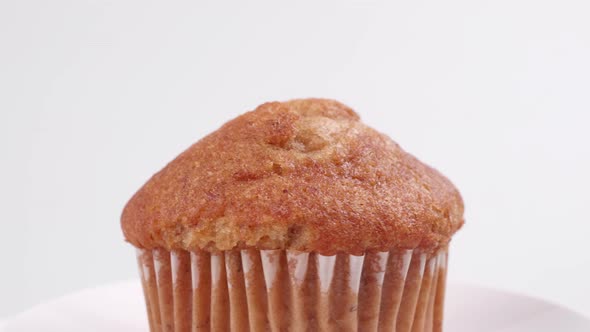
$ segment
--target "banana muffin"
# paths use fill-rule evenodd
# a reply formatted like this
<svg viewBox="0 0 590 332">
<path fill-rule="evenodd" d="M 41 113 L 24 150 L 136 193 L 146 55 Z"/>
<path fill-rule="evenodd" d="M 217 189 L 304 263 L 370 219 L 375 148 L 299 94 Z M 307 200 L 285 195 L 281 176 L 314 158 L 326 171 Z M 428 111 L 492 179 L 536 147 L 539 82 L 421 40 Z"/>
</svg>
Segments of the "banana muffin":
<svg viewBox="0 0 590 332">
<path fill-rule="evenodd" d="M 447 178 L 406 152 L 388 137 L 364 125 L 355 112 L 339 102 L 323 99 L 300 99 L 265 104 L 232 120 L 191 146 L 150 179 L 128 202 L 122 214 L 121 223 L 126 240 L 136 247 L 151 331 L 412 331 L 442 331 L 442 326 L 448 247 L 451 236 L 463 225 L 463 203 L 459 192 Z"/>
</svg>

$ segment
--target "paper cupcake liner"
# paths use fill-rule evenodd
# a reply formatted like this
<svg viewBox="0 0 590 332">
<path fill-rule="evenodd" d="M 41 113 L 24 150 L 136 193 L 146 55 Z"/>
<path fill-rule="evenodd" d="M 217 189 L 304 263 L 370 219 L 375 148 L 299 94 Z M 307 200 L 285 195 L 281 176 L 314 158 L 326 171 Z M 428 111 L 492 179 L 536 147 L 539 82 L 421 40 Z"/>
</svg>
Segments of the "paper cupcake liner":
<svg viewBox="0 0 590 332">
<path fill-rule="evenodd" d="M 286 250 L 235 250 L 217 253 L 201 252 L 156 250 L 138 250 L 138 259 L 151 332 L 222 331 L 374 331 L 419 332 L 442 331 L 443 307 L 445 289 L 447 249 L 431 254 L 411 250 L 369 253 L 359 256 L 340 254 L 330 256 Z"/>
</svg>

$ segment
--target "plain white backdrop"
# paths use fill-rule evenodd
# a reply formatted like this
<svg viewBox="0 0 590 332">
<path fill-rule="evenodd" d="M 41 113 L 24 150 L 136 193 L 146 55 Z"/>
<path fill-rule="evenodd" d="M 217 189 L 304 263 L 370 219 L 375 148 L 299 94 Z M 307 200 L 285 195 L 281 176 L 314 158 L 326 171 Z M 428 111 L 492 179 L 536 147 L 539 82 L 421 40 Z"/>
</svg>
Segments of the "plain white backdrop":
<svg viewBox="0 0 590 332">
<path fill-rule="evenodd" d="M 0 316 L 8 316 L 59 295 L 91 286 L 137 277 L 133 249 L 123 241 L 118 216 L 127 199 L 158 169 L 195 141 L 233 117 L 265 101 L 314 96 L 339 99 L 357 110 L 366 122 L 388 135 L 422 160 L 438 168 L 455 182 L 465 198 L 467 224 L 453 240 L 450 279 L 540 296 L 590 316 L 590 213 L 590 4 L 587 0 L 401 1 L 299 1 L 295 4 L 191 1 L 58 1 L 2 0 L 0 8 Z"/>
</svg>

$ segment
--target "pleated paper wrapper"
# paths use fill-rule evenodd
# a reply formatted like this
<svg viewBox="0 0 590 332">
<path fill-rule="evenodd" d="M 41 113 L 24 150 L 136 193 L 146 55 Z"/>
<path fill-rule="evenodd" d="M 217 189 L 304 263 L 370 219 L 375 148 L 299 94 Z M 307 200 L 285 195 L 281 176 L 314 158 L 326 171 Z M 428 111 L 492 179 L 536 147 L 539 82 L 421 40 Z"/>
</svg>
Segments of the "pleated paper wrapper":
<svg viewBox="0 0 590 332">
<path fill-rule="evenodd" d="M 408 250 L 395 250 L 388 252 L 368 252 L 361 256 L 338 254 L 331 256 L 287 250 L 236 250 L 214 253 L 199 251 L 138 250 L 138 260 L 151 332 L 227 331 L 359 331 L 431 332 L 442 331 L 442 327 L 446 274 L 447 251 L 445 247 L 434 254 Z"/>
</svg>

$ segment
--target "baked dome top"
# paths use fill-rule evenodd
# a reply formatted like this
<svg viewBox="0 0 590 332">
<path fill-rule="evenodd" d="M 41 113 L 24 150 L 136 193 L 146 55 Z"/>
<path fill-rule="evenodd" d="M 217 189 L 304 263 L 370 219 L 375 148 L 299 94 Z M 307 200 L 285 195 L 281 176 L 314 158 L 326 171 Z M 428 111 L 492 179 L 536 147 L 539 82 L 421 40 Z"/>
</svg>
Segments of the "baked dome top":
<svg viewBox="0 0 590 332">
<path fill-rule="evenodd" d="M 123 211 L 121 222 L 125 238 L 136 247 L 194 250 L 229 250 L 235 248 L 290 249 L 328 254 L 339 252 L 358 254 L 368 250 L 411 249 L 415 248 L 434 249 L 447 245 L 452 234 L 463 225 L 463 204 L 460 194 L 448 179 L 403 150 L 389 138 L 363 124 L 355 112 L 339 102 L 323 99 L 300 99 L 283 102 L 268 102 L 232 120 L 190 147 L 149 180 L 130 200 Z"/>
</svg>

